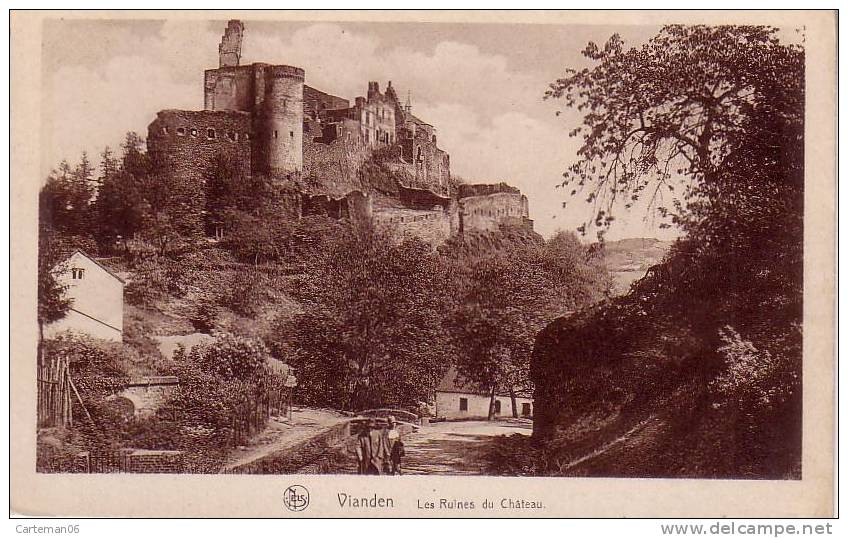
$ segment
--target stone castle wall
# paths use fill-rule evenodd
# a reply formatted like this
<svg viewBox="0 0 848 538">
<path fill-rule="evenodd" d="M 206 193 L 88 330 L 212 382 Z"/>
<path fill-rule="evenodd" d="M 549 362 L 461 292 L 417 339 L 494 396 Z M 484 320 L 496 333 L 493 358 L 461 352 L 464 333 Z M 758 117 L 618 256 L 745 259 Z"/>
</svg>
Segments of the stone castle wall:
<svg viewBox="0 0 848 538">
<path fill-rule="evenodd" d="M 391 81 L 383 94 L 377 82 L 368 82 L 367 97 L 357 97 L 354 103 L 305 85 L 305 71 L 299 67 L 261 63 L 239 66 L 244 26 L 238 21 L 229 21 L 219 47 L 219 68 L 204 71 L 204 111 L 164 110 L 148 128 L 148 150 L 157 163 L 170 173 L 202 184 L 218 154 L 239 160 L 246 175 L 259 173 L 278 180 L 287 179 L 296 189 L 297 203 L 289 204 L 297 213 L 320 212 L 351 218 L 349 195 L 387 194 L 400 203 L 374 209 L 373 216 L 381 224 L 395 226 L 404 234 L 416 234 L 435 244 L 462 230 L 497 230 L 502 224 L 531 226 L 526 197 L 508 185 L 464 185 L 452 193 L 449 155 L 439 148 L 435 128 L 412 114 L 411 103 L 401 106 Z"/>
<path fill-rule="evenodd" d="M 340 129 L 337 137 L 329 143 L 312 140 L 307 133 L 307 138 L 303 143 L 303 174 L 306 187 L 311 193 L 318 193 L 325 194 L 338 198 L 354 190 L 360 190 L 368 188 L 362 182 L 360 171 L 363 164 L 371 155 L 371 151 L 358 135 L 358 131 L 354 124 Z"/>
<path fill-rule="evenodd" d="M 451 218 L 450 211 L 441 209 L 423 210 L 404 208 L 375 208 L 373 214 L 374 221 L 379 226 L 387 227 L 394 230 L 402 237 L 416 237 L 435 246 L 442 244 L 451 236 Z"/>
<path fill-rule="evenodd" d="M 496 231 L 503 225 L 518 225 L 533 228 L 527 212 L 527 198 L 519 193 L 496 192 L 496 193 L 459 198 L 460 231 L 478 230 L 483 231 Z"/>
<path fill-rule="evenodd" d="M 148 150 L 154 161 L 168 173 L 201 183 L 205 180 L 205 176 L 219 154 L 237 159 L 244 168 L 244 173 L 249 173 L 251 165 L 251 119 L 249 114 L 243 112 L 227 111 L 196 111 L 166 110 L 158 113 L 156 120 L 149 125 L 147 138 Z"/>
</svg>

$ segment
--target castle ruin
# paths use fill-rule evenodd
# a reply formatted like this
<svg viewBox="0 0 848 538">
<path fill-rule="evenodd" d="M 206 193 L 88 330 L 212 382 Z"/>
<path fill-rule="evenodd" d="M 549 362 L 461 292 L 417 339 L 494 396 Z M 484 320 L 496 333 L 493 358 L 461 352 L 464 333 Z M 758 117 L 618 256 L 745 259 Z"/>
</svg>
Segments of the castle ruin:
<svg viewBox="0 0 848 538">
<path fill-rule="evenodd" d="M 503 183 L 492 185 L 451 185 L 449 154 L 438 147 L 436 128 L 415 116 L 409 99 L 403 105 L 390 81 L 382 93 L 378 82 L 369 81 L 366 96 L 356 97 L 352 105 L 348 99 L 329 94 L 305 84 L 305 70 L 299 67 L 259 62 L 241 66 L 241 47 L 245 28 L 241 21 L 230 20 L 219 45 L 219 67 L 204 72 L 204 111 L 162 110 L 148 128 L 148 152 L 166 171 L 199 183 L 220 154 L 237 161 L 245 174 L 259 174 L 292 185 L 300 195 L 294 217 L 320 212 L 341 218 L 367 218 L 438 245 L 450 236 L 470 230 L 496 230 L 503 226 L 518 226 L 533 230 L 526 198 L 520 191 Z M 365 163 L 376 160 L 393 175 L 389 184 L 378 182 L 370 175 Z"/>
</svg>

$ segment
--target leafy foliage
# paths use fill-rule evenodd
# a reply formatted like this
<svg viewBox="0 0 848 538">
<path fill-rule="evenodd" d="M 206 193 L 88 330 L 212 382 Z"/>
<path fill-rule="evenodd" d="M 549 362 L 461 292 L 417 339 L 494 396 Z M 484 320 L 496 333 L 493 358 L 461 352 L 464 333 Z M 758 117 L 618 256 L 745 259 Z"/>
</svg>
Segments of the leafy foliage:
<svg viewBox="0 0 848 538">
<path fill-rule="evenodd" d="M 565 186 L 589 190 L 588 201 L 594 205 L 594 225 L 607 229 L 620 200 L 627 207 L 648 193 L 650 205 L 684 185 L 672 208 L 659 207 L 687 236 L 674 245 L 666 260 L 633 286 L 630 294 L 550 325 L 538 338 L 532 372 L 537 384 L 537 431 L 562 447 L 580 445 L 580 436 L 564 427 L 594 414 L 624 429 L 643 419 L 653 424 L 653 435 L 642 439 L 640 458 L 632 458 L 623 448 L 571 472 L 695 476 L 795 477 L 800 464 L 800 399 L 803 238 L 803 153 L 804 51 L 798 46 L 780 44 L 773 28 L 742 26 L 666 26 L 642 48 L 626 50 L 617 35 L 602 48 L 590 43 L 584 53 L 595 66 L 570 72 L 551 86 L 548 96 L 561 99 L 584 113 L 584 124 L 570 134 L 584 138 L 576 161 L 565 174 Z"/>
<path fill-rule="evenodd" d="M 426 401 L 447 366 L 443 358 L 448 355 L 441 323 L 444 300 L 444 287 L 438 257 L 427 245 L 417 240 L 398 241 L 378 229 L 349 227 L 324 244 L 324 250 L 316 253 L 306 278 L 300 282 L 296 293 L 304 305 L 304 312 L 290 320 L 281 320 L 271 347 L 295 367 L 298 374 L 300 395 L 313 401 L 346 409 L 360 409 L 386 405 L 416 408 L 421 401 Z"/>
<path fill-rule="evenodd" d="M 196 345 L 192 349 L 187 358 L 194 362 L 204 370 L 224 379 L 239 379 L 243 380 L 253 378 L 261 372 L 270 356 L 269 351 L 261 341 L 253 340 L 226 334 L 222 334 L 217 336 L 213 343 Z"/>
<path fill-rule="evenodd" d="M 487 251 L 472 250 L 470 257 L 464 241 L 455 241 L 442 249 L 442 254 L 452 262 L 450 272 L 454 296 L 457 300 L 447 323 L 457 351 L 457 369 L 462 379 L 488 391 L 507 390 L 528 390 L 532 388 L 529 377 L 530 356 L 536 333 L 550 321 L 579 306 L 586 305 L 603 297 L 609 288 L 610 282 L 601 262 L 571 234 L 561 232 L 547 242 L 495 242 L 503 247 Z"/>
</svg>

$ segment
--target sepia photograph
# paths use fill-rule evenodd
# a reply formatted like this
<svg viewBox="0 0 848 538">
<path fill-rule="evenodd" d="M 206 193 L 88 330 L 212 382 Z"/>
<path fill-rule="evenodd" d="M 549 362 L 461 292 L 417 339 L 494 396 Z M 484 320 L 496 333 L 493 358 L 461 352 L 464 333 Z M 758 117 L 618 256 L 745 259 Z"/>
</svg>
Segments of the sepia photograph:
<svg viewBox="0 0 848 538">
<path fill-rule="evenodd" d="M 808 86 L 810 26 L 787 13 L 772 23 L 649 22 L 652 17 L 609 17 L 539 24 L 490 19 L 378 20 L 204 12 L 42 14 L 37 22 L 38 85 L 27 89 L 40 114 L 26 119 L 37 140 L 25 181 L 33 224 L 31 309 L 19 311 L 35 337 L 14 362 L 33 402 L 21 416 L 30 453 L 24 470 L 46 481 L 93 474 L 118 482 L 151 473 L 176 481 L 200 476 L 281 475 L 277 502 L 285 513 L 315 511 L 315 480 L 369 475 L 354 484 L 385 484 L 396 493 L 429 477 L 532 478 L 550 489 L 576 478 L 701 480 L 799 484 L 809 477 L 807 390 L 809 319 L 810 210 L 835 219 L 834 172 L 827 167 L 812 192 Z M 512 495 L 409 497 L 419 516 L 493 508 L 514 516 L 549 515 L 549 498 L 526 491 Z M 399 497 L 347 485 L 327 493 L 325 514 L 369 517 L 361 509 L 395 509 Z M 817 365 L 833 383 L 833 332 L 824 332 Z M 822 320 L 832 319 L 833 287 L 815 288 Z M 827 251 L 818 267 L 832 287 L 834 261 Z M 817 160 L 836 162 L 831 139 Z M 830 198 L 826 206 L 809 206 L 811 193 Z M 832 385 L 821 402 L 832 413 Z"/>
</svg>

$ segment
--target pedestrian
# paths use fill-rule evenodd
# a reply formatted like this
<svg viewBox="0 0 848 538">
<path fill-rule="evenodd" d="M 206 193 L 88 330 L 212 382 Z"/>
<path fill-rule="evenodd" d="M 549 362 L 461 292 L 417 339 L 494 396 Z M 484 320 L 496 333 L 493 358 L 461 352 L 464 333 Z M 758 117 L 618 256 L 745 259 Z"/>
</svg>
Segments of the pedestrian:
<svg viewBox="0 0 848 538">
<path fill-rule="evenodd" d="M 377 423 L 375 419 L 369 419 L 364 425 L 357 440 L 356 454 L 359 465 L 359 474 L 374 475 L 378 475 L 382 474 L 385 463 L 390 457 L 383 431 L 377 427 Z"/>
<path fill-rule="evenodd" d="M 404 445 L 401 439 L 399 430 L 396 423 L 395 417 L 390 415 L 388 418 L 388 425 L 387 436 L 390 455 L 390 472 L 393 476 L 402 474 L 401 469 L 401 462 L 402 458 L 405 454 Z"/>
<path fill-rule="evenodd" d="M 360 424 L 355 451 L 358 464 L 358 474 L 368 474 L 368 467 L 371 457 L 369 438 L 370 429 L 367 421 Z"/>
</svg>

